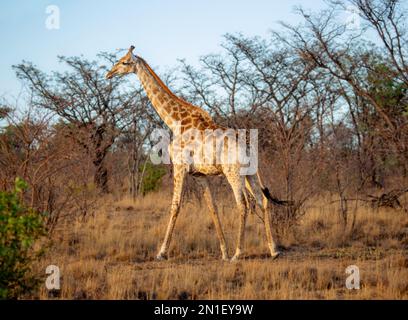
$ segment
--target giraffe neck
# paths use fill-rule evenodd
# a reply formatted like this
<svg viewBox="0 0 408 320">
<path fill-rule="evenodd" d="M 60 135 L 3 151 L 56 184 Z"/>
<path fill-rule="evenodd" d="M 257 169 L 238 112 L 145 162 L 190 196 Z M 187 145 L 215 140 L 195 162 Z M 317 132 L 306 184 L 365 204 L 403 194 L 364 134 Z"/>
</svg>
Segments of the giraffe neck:
<svg viewBox="0 0 408 320">
<path fill-rule="evenodd" d="M 189 103 L 173 94 L 170 90 L 143 59 L 137 56 L 137 66 L 135 72 L 141 82 L 144 89 L 148 97 L 156 111 L 161 118 L 172 131 L 176 135 L 190 128 L 195 128 L 204 130 L 209 128 L 213 129 L 217 127 L 212 118 L 206 111 Z"/>
<path fill-rule="evenodd" d="M 156 111 L 161 118 L 170 129 L 175 132 L 177 126 L 182 118 L 182 115 L 187 116 L 188 112 L 187 108 L 180 103 L 181 99 L 175 96 L 154 72 L 144 60 L 138 57 L 139 63 L 136 73 L 148 97 Z"/>
</svg>

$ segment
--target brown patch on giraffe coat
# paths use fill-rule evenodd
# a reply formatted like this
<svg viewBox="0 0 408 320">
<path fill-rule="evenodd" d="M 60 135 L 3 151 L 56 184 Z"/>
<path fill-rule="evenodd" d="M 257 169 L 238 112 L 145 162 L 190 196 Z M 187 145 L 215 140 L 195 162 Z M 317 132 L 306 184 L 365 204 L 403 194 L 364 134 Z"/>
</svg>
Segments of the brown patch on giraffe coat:
<svg viewBox="0 0 408 320">
<path fill-rule="evenodd" d="M 171 110 L 171 105 L 170 107 L 169 103 L 165 103 L 164 102 L 163 107 L 166 111 L 166 112 L 170 114 L 172 109 Z"/>
<path fill-rule="evenodd" d="M 191 123 L 192 121 L 192 119 L 190 118 L 183 118 L 181 122 L 181 125 L 186 125 Z"/>
<path fill-rule="evenodd" d="M 181 118 L 180 113 L 176 112 L 172 112 L 171 115 L 172 118 L 178 121 L 182 119 Z"/>
<path fill-rule="evenodd" d="M 198 126 L 200 122 L 201 121 L 197 118 L 195 116 L 192 120 L 193 124 L 194 127 L 198 127 Z"/>
<path fill-rule="evenodd" d="M 172 105 L 173 112 L 181 113 L 180 106 L 179 107 L 176 103 L 175 105 Z"/>
<path fill-rule="evenodd" d="M 203 130 L 209 128 L 209 123 L 207 122 L 200 122 L 198 126 L 198 129 Z"/>
</svg>

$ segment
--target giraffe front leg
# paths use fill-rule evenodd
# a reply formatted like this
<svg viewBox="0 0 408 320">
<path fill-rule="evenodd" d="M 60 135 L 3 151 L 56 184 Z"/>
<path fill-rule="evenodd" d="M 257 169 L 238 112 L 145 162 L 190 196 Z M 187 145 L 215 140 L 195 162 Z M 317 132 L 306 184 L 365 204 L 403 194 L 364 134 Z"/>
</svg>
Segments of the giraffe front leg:
<svg viewBox="0 0 408 320">
<path fill-rule="evenodd" d="M 158 260 L 162 260 L 167 259 L 167 254 L 170 244 L 175 225 L 180 209 L 182 191 L 185 174 L 184 168 L 174 166 L 174 186 L 173 195 L 170 213 L 170 220 L 167 227 L 166 234 L 159 252 L 156 257 Z"/>
</svg>

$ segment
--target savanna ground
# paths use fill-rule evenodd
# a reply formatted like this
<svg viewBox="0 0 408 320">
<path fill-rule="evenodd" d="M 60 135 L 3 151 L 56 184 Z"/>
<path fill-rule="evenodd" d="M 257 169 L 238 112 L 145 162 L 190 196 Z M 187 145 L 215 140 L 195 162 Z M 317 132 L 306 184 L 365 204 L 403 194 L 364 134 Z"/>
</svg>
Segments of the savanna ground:
<svg viewBox="0 0 408 320">
<path fill-rule="evenodd" d="M 33 298 L 88 299 L 408 299 L 408 214 L 402 211 L 382 209 L 376 210 L 362 204 L 358 206 L 353 230 L 343 228 L 339 217 L 337 202 L 325 206 L 319 203 L 331 203 L 326 199 L 314 203 L 294 228 L 279 237 L 284 255 L 273 261 L 268 257 L 263 226 L 259 218 L 252 213 L 248 218 L 244 260 L 237 263 L 223 262 L 220 258 L 218 243 L 211 219 L 204 204 L 194 200 L 184 201 L 176 226 L 168 261 L 156 261 L 155 256 L 163 237 L 169 216 L 168 211 L 172 195 L 168 193 L 151 193 L 142 199 L 134 201 L 127 199 L 105 199 L 103 204 L 92 217 L 63 223 L 53 232 L 51 250 L 36 264 L 35 269 L 45 275 L 46 266 L 52 264 L 59 266 L 61 273 L 61 290 L 53 295 L 43 286 Z M 238 214 L 233 201 L 224 194 L 216 197 L 230 253 L 233 254 L 238 226 Z M 345 269 L 350 265 L 358 265 L 362 282 L 360 290 L 347 290 L 345 283 L 347 276 Z"/>
</svg>

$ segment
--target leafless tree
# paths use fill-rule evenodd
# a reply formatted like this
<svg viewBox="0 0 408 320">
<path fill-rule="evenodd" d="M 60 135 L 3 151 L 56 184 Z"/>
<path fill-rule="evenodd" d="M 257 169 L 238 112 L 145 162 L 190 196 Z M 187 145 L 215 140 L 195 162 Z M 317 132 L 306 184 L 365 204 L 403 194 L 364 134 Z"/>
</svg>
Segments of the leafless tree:
<svg viewBox="0 0 408 320">
<path fill-rule="evenodd" d="M 127 89 L 122 86 L 123 79 L 118 78 L 108 81 L 104 79 L 107 68 L 103 62 L 115 61 L 113 55 L 101 54 L 102 61 L 91 61 L 78 57 L 60 57 L 60 62 L 65 63 L 69 71 L 63 72 L 55 72 L 49 75 L 43 73 L 31 63 L 25 62 L 14 66 L 17 76 L 26 83 L 33 94 L 33 105 L 42 109 L 50 110 L 69 124 L 71 138 L 86 151 L 92 159 L 95 170 L 94 181 L 98 188 L 103 192 L 108 192 L 108 174 L 105 162 L 106 155 L 123 128 L 129 125 L 130 115 L 138 106 L 140 94 L 140 89 Z"/>
</svg>

